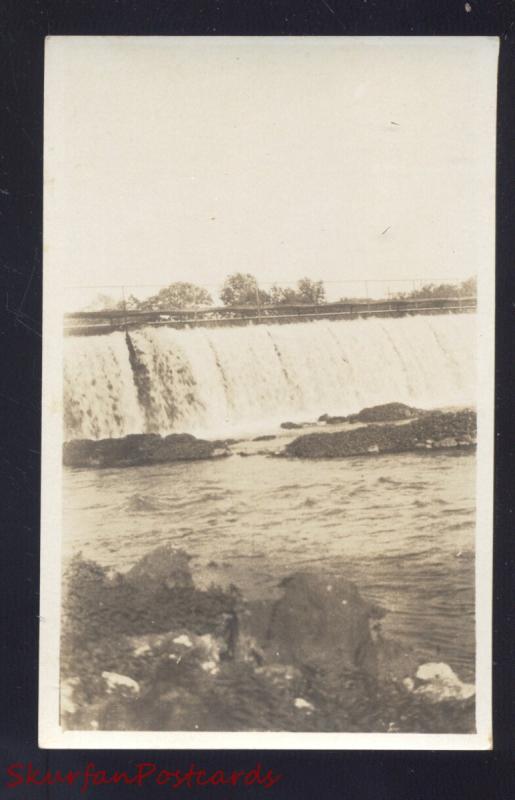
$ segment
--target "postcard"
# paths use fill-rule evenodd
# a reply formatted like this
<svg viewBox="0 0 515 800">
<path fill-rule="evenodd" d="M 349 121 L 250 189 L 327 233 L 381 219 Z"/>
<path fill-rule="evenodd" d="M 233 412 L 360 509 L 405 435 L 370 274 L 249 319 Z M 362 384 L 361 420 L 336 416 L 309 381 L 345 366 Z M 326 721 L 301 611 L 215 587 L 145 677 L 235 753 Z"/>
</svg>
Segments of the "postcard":
<svg viewBox="0 0 515 800">
<path fill-rule="evenodd" d="M 58 37 L 46 40 L 45 75 L 42 540 L 39 743 L 47 748 L 300 749 L 486 749 L 491 747 L 491 681 L 496 109 L 498 39 L 481 37 Z"/>
</svg>

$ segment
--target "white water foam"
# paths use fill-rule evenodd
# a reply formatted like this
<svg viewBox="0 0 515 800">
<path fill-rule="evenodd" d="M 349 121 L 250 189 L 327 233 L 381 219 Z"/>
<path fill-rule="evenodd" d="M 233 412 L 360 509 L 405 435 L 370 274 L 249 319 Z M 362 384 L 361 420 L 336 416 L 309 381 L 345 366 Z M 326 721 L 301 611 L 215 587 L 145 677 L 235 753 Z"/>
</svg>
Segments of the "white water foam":
<svg viewBox="0 0 515 800">
<path fill-rule="evenodd" d="M 323 413 L 344 415 L 356 412 L 366 406 L 395 401 L 426 408 L 475 403 L 475 314 L 450 314 L 346 321 L 322 321 L 283 325 L 268 325 L 206 329 L 143 328 L 130 333 L 134 352 L 132 365 L 124 333 L 101 336 L 68 337 L 65 342 L 65 438 L 100 438 L 147 432 L 189 432 L 197 435 L 218 436 L 270 429 L 287 420 L 298 421 L 315 419 Z"/>
</svg>

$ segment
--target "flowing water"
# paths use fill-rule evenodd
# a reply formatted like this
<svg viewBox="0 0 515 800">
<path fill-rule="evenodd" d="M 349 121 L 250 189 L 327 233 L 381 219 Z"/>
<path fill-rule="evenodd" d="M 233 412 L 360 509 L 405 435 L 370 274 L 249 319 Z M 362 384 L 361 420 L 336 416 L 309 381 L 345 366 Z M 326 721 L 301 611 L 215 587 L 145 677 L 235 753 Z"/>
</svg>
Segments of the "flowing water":
<svg viewBox="0 0 515 800">
<path fill-rule="evenodd" d="M 64 405 L 66 438 L 105 438 L 145 432 L 185 432 L 213 437 L 272 428 L 286 420 L 316 419 L 321 413 L 352 414 L 365 406 L 396 401 L 427 408 L 475 403 L 475 315 L 467 314 L 320 322 L 231 328 L 179 330 L 168 328 L 145 328 L 130 333 L 129 341 L 122 332 L 103 336 L 68 337 L 65 341 Z"/>
<path fill-rule="evenodd" d="M 249 598 L 265 595 L 283 575 L 305 568 L 344 574 L 356 582 L 364 596 L 379 602 L 389 611 L 383 625 L 385 631 L 450 664 L 463 680 L 474 680 L 474 583 L 475 457 L 471 452 L 435 451 L 320 461 L 276 459 L 257 454 L 245 459 L 236 453 L 227 459 L 112 470 L 64 470 L 64 545 L 66 557 L 78 551 L 104 565 L 123 570 L 155 546 L 169 541 L 193 555 L 193 569 L 207 583 L 236 583 Z M 206 432 L 215 437 L 233 431 L 265 430 L 275 433 L 279 420 L 315 418 L 323 412 L 349 414 L 367 405 L 395 400 L 427 407 L 474 402 L 474 316 L 453 315 L 205 330 L 144 329 L 131 333 L 129 343 L 122 334 L 68 339 L 65 372 L 66 436 L 105 437 L 152 430 Z"/>
</svg>

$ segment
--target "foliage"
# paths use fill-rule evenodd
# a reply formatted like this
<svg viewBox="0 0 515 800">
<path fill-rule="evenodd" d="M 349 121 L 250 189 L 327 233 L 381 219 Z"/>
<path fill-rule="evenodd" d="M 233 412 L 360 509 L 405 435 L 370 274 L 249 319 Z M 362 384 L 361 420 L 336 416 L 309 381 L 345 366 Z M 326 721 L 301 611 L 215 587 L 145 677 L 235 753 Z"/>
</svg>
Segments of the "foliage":
<svg viewBox="0 0 515 800">
<path fill-rule="evenodd" d="M 270 302 L 275 305 L 293 305 L 298 302 L 298 298 L 296 290 L 290 287 L 283 287 L 273 284 L 270 290 Z"/>
<path fill-rule="evenodd" d="M 308 278 L 303 278 L 297 282 L 297 288 L 287 287 L 283 287 L 276 285 L 272 286 L 270 292 L 270 299 L 271 303 L 280 305 L 311 304 L 319 304 L 325 302 L 325 289 L 322 281 L 314 281 Z"/>
<path fill-rule="evenodd" d="M 300 301 L 308 304 L 319 304 L 325 302 L 325 289 L 322 281 L 313 281 L 308 278 L 299 279 L 297 286 L 298 287 L 297 291 Z"/>
<path fill-rule="evenodd" d="M 295 287 L 273 284 L 268 291 L 259 288 L 257 280 L 252 274 L 238 272 L 227 276 L 219 296 L 224 306 L 288 305 L 314 305 L 326 303 L 325 287 L 323 281 L 316 281 L 306 277 L 299 280 Z M 112 309 L 150 311 L 165 311 L 190 307 L 200 307 L 213 305 L 212 297 L 206 289 L 189 282 L 174 282 L 154 295 L 143 300 L 139 300 L 131 294 L 124 301 L 116 301 L 108 295 L 99 294 L 86 310 L 91 311 L 100 311 Z M 475 297 L 477 292 L 477 281 L 474 276 L 457 284 L 447 283 L 429 283 L 407 292 L 397 292 L 392 299 L 433 299 L 455 297 Z M 368 302 L 366 297 L 342 297 L 336 302 L 357 303 Z"/>
<path fill-rule="evenodd" d="M 164 288 L 156 294 L 142 301 L 138 301 L 131 296 L 130 300 L 137 303 L 136 310 L 149 311 L 155 311 L 191 307 L 207 306 L 212 305 L 213 301 L 211 296 L 206 289 L 188 282 L 175 282 Z"/>
<path fill-rule="evenodd" d="M 259 303 L 265 304 L 270 302 L 270 295 L 266 292 L 258 288 L 257 279 L 249 273 L 234 273 L 227 277 L 223 285 L 220 295 L 222 302 L 225 306 L 256 305 L 259 298 Z"/>
<path fill-rule="evenodd" d="M 425 299 L 459 297 L 472 297 L 476 296 L 477 288 L 477 278 L 474 276 L 458 284 L 449 284 L 445 283 L 439 284 L 426 284 L 419 288 L 408 292 L 401 292 L 395 295 L 397 299 Z"/>
</svg>

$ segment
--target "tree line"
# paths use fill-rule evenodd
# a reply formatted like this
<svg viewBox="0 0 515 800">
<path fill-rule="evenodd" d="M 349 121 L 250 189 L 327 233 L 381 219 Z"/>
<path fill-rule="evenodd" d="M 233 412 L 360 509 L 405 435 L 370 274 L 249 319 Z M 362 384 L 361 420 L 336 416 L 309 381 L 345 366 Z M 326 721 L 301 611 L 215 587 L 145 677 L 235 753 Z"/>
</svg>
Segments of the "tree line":
<svg viewBox="0 0 515 800">
<path fill-rule="evenodd" d="M 317 281 L 306 277 L 299 280 L 295 286 L 282 286 L 274 284 L 266 290 L 259 286 L 256 278 L 251 274 L 238 272 L 228 276 L 224 282 L 219 297 L 225 307 L 272 305 L 318 305 L 326 302 L 326 294 L 323 281 Z M 208 307 L 214 305 L 213 297 L 206 288 L 189 282 L 178 281 L 168 285 L 155 294 L 144 299 L 138 299 L 133 294 L 118 302 L 105 295 L 99 295 L 94 303 L 95 307 L 87 310 L 107 310 L 111 309 L 149 311 L 164 311 L 176 309 Z M 472 277 L 458 284 L 437 284 L 429 283 L 407 292 L 398 292 L 387 299 L 422 299 L 476 296 L 476 278 Z M 336 302 L 367 302 L 367 297 L 342 297 Z"/>
</svg>

